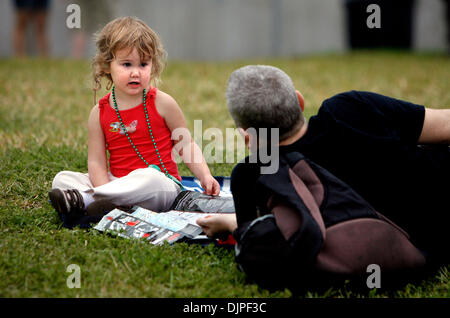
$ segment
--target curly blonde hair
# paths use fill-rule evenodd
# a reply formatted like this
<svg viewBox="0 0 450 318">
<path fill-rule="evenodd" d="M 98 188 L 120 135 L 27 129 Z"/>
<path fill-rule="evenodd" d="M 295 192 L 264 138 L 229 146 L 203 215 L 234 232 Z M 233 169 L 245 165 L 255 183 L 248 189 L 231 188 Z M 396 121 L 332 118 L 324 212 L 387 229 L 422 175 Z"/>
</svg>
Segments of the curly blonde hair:
<svg viewBox="0 0 450 318">
<path fill-rule="evenodd" d="M 113 83 L 109 70 L 110 64 L 115 57 L 115 52 L 122 49 L 129 48 L 136 48 L 139 54 L 141 59 L 151 58 L 152 62 L 151 80 L 153 85 L 156 86 L 160 83 L 160 76 L 165 66 L 167 54 L 157 34 L 145 23 L 141 20 L 135 17 L 122 17 L 114 20 L 105 25 L 95 36 L 97 52 L 92 62 L 94 86 L 93 84 L 94 94 L 101 88 L 101 81 L 104 76 L 109 81 L 106 87 L 109 91 Z"/>
</svg>

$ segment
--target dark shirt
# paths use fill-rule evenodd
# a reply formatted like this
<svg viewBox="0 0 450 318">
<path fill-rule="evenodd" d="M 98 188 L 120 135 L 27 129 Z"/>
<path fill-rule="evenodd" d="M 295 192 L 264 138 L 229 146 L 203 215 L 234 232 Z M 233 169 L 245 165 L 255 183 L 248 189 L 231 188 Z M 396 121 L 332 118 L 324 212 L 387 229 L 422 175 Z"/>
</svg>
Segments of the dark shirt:
<svg viewBox="0 0 450 318">
<path fill-rule="evenodd" d="M 335 96 L 324 101 L 316 116 L 310 117 L 307 133 L 293 144 L 280 147 L 280 154 L 287 152 L 298 151 L 317 164 L 323 167 L 349 185 L 373 206 L 378 211 L 388 217 L 407 231 L 419 246 L 427 246 L 444 237 L 448 225 L 450 182 L 450 151 L 448 146 L 426 147 L 417 144 L 423 126 L 425 110 L 423 106 L 369 92 L 350 91 Z M 233 170 L 231 180 L 231 188 L 235 202 L 238 224 L 254 217 L 262 189 L 256 182 L 260 172 L 259 165 L 241 162 Z"/>
</svg>

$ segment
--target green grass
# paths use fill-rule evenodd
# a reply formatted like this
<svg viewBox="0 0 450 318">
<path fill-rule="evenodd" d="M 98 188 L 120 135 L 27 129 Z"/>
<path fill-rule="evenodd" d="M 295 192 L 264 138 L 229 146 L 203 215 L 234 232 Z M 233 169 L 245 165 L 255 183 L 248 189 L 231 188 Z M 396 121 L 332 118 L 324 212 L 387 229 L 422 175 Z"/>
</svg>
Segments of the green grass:
<svg viewBox="0 0 450 318">
<path fill-rule="evenodd" d="M 93 102 L 87 61 L 46 60 L 0 60 L 0 292 L 0 297 L 291 297 L 290 291 L 269 292 L 247 282 L 234 263 L 234 252 L 225 249 L 177 244 L 170 246 L 155 247 L 139 242 L 104 235 L 93 230 L 70 230 L 62 228 L 55 213 L 47 202 L 47 192 L 56 173 L 62 170 L 87 171 L 87 117 Z M 286 70 L 306 99 L 306 117 L 315 114 L 322 101 L 336 93 L 352 89 L 373 91 L 433 107 L 450 107 L 450 60 L 446 55 L 416 55 L 398 52 L 358 52 L 341 55 L 307 56 L 293 59 L 255 60 L 220 63 L 170 62 L 163 75 L 162 89 L 174 97 L 184 111 L 188 126 L 192 132 L 194 119 L 203 119 L 203 131 L 213 126 L 223 130 L 235 127 L 227 111 L 224 94 L 227 78 L 234 69 L 246 64 L 271 64 Z M 327 291 L 310 291 L 303 296 L 310 297 L 450 297 L 449 268 L 443 268 L 426 280 L 391 291 L 357 292 L 347 285 L 330 287 Z M 70 289 L 65 285 L 68 274 L 65 270 L 70 263 L 81 267 L 81 289 Z M 229 175 L 234 164 L 217 163 L 209 165 L 214 175 Z M 181 175 L 192 175 L 182 163 Z"/>
</svg>

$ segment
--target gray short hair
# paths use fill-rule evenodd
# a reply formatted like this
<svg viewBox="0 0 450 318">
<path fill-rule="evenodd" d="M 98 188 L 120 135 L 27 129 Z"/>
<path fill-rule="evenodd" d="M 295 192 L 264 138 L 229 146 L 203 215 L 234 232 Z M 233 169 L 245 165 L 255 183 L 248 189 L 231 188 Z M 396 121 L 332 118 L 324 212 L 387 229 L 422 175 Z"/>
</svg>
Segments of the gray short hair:
<svg viewBox="0 0 450 318">
<path fill-rule="evenodd" d="M 304 119 L 292 81 L 286 73 L 276 67 L 261 65 L 249 65 L 236 70 L 230 75 L 227 86 L 226 93 L 227 102 L 230 113 L 237 126 L 245 129 L 252 128 L 279 128 L 279 137 L 281 141 L 293 135 L 304 124 Z"/>
</svg>

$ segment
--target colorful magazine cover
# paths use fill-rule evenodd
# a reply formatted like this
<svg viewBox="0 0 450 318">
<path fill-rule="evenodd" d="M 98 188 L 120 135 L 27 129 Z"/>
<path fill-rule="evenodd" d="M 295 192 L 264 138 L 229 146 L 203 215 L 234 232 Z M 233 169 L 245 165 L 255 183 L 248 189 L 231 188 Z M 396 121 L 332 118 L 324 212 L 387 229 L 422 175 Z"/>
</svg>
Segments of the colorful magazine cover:
<svg viewBox="0 0 450 318">
<path fill-rule="evenodd" d="M 115 234 L 121 237 L 132 239 L 142 239 L 154 245 L 161 245 L 165 242 L 172 244 L 184 238 L 191 240 L 199 239 L 204 241 L 204 235 L 202 235 L 202 230 L 196 223 L 197 219 L 212 214 L 191 212 L 171 211 L 160 213 L 138 207 L 131 213 L 127 213 L 116 208 L 104 216 L 94 229 L 104 232 Z"/>
<path fill-rule="evenodd" d="M 142 239 L 154 245 L 160 245 L 166 242 L 172 244 L 180 240 L 192 242 L 205 243 L 213 241 L 205 236 L 201 228 L 196 223 L 196 219 L 219 213 L 232 213 L 235 211 L 230 189 L 230 179 L 227 177 L 216 177 L 221 187 L 221 191 L 220 196 L 210 196 L 204 194 L 199 181 L 193 177 L 183 177 L 182 182 L 185 190 L 180 193 L 175 200 L 171 208 L 171 211 L 159 213 L 136 206 L 126 212 L 119 209 L 115 209 L 106 214 L 94 228 L 99 231 L 115 234 L 121 237 L 132 239 Z"/>
</svg>

